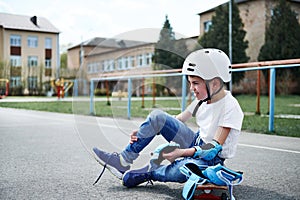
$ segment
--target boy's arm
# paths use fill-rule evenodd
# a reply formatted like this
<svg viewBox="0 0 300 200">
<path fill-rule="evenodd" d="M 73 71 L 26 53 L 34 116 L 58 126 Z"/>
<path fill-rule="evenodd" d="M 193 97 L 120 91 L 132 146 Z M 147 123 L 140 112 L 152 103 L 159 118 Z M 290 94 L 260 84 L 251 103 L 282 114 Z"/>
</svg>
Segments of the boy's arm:
<svg viewBox="0 0 300 200">
<path fill-rule="evenodd" d="M 231 129 L 232 128 L 222 127 L 218 127 L 218 128 L 213 139 L 213 140 L 217 142 L 221 145 L 223 145 L 224 144 L 227 137 Z"/>
<path fill-rule="evenodd" d="M 175 117 L 179 120 L 183 122 L 183 123 L 190 119 L 192 117 L 192 113 L 190 113 L 190 112 L 186 110 L 182 112 L 176 116 Z"/>
<path fill-rule="evenodd" d="M 204 159 L 205 160 L 210 160 L 214 158 L 222 149 L 222 145 L 224 144 L 227 137 L 231 129 L 226 127 L 219 127 L 216 132 L 214 136 L 213 141 L 205 144 L 200 147 L 201 146 L 194 146 L 195 150 L 196 150 L 193 156 L 194 158 L 199 157 Z"/>
</svg>

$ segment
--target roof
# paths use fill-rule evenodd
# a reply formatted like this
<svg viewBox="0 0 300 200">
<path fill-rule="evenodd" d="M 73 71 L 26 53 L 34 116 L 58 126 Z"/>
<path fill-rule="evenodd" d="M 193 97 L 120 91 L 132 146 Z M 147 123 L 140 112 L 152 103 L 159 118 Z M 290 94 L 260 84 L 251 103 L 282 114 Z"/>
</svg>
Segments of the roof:
<svg viewBox="0 0 300 200">
<path fill-rule="evenodd" d="M 204 14 L 204 13 L 213 11 L 213 9 L 214 11 L 216 7 L 212 8 L 199 12 L 198 15 Z M 250 0 L 234 0 L 234 2 L 238 4 L 241 3 L 247 2 Z M 300 0 L 289 0 L 290 2 L 299 3 L 300 3 Z M 225 4 L 224 2 L 223 4 Z"/>
<path fill-rule="evenodd" d="M 69 48 L 69 50 L 74 48 L 79 47 L 82 45 L 84 46 L 88 46 L 97 47 L 95 46 L 102 47 L 106 47 L 119 49 L 120 48 L 128 48 L 141 45 L 148 44 L 150 43 L 148 42 L 137 41 L 131 40 L 127 40 L 112 38 L 106 38 L 98 37 L 94 37 L 94 38 L 87 40 L 81 43 L 76 45 Z"/>
<path fill-rule="evenodd" d="M 216 9 L 216 7 L 219 7 L 217 6 L 215 7 L 204 10 L 198 13 L 198 15 L 205 14 L 203 13 L 210 12 Z M 238 4 L 243 2 L 247 2 L 249 0 L 234 0 L 234 2 Z M 225 2 L 222 4 L 220 5 L 226 4 L 224 3 L 229 3 L 227 2 Z"/>
<path fill-rule="evenodd" d="M 19 15 L 4 13 L 0 13 L 0 26 L 4 28 L 5 29 L 24 30 L 29 31 L 43 32 L 54 33 L 59 33 L 60 31 L 45 18 L 44 17 L 30 16 Z"/>
</svg>

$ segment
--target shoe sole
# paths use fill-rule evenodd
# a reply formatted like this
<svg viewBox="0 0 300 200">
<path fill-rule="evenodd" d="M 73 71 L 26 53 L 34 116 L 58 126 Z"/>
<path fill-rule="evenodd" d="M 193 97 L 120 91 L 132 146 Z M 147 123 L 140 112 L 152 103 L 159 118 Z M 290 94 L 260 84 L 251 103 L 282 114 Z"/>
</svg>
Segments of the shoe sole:
<svg viewBox="0 0 300 200">
<path fill-rule="evenodd" d="M 109 165 L 106 164 L 106 168 L 108 169 L 110 173 L 120 180 L 122 180 L 123 173 L 122 173 L 113 167 Z M 104 167 L 105 165 L 105 163 L 99 159 L 97 155 L 94 153 L 93 152 L 93 156 L 96 161 L 102 166 Z"/>
</svg>

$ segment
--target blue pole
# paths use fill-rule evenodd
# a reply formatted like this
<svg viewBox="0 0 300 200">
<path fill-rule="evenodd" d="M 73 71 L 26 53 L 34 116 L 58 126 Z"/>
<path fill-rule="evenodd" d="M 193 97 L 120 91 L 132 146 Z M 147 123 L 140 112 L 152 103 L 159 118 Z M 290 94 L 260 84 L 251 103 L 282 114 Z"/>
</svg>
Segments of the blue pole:
<svg viewBox="0 0 300 200">
<path fill-rule="evenodd" d="M 93 103 L 94 97 L 94 82 L 92 79 L 90 82 L 90 114 L 93 115 L 94 115 L 94 101 Z"/>
<path fill-rule="evenodd" d="M 127 110 L 128 108 L 127 112 L 127 116 L 129 120 L 131 117 L 131 98 L 132 84 L 131 78 L 128 78 L 128 105 Z"/>
<path fill-rule="evenodd" d="M 274 110 L 275 94 L 275 81 L 276 77 L 275 68 L 271 68 L 270 71 L 270 98 L 269 107 L 270 105 L 269 110 L 269 131 L 272 132 L 274 131 Z"/>
<path fill-rule="evenodd" d="M 73 88 L 74 93 L 73 96 L 77 97 L 78 95 L 78 81 L 76 78 L 74 81 L 74 87 L 73 85 L 74 89 Z"/>
<path fill-rule="evenodd" d="M 183 112 L 185 110 L 186 104 L 186 92 L 187 94 L 186 87 L 186 81 L 187 83 L 186 79 L 186 75 L 183 75 L 182 78 L 182 104 L 181 111 Z"/>
</svg>

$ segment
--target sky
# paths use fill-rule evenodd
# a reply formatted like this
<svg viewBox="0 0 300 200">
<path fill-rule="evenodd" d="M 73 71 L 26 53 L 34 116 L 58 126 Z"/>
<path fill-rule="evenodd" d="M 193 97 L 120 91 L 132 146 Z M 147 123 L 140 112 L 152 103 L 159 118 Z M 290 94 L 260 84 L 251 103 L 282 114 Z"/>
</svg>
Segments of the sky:
<svg viewBox="0 0 300 200">
<path fill-rule="evenodd" d="M 147 41 L 157 41 L 159 32 L 165 21 L 166 14 L 174 31 L 177 38 L 198 36 L 200 32 L 199 23 L 200 19 L 198 13 L 205 11 L 228 1 L 229 0 L 25 0 L 0 0 L 0 12 L 13 14 L 42 17 L 48 19 L 60 32 L 60 45 L 76 45 L 83 41 L 96 37 L 112 38 L 133 39 Z"/>
</svg>

